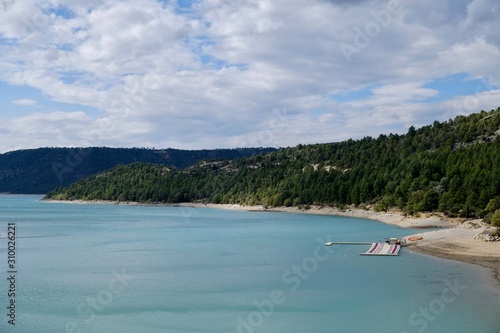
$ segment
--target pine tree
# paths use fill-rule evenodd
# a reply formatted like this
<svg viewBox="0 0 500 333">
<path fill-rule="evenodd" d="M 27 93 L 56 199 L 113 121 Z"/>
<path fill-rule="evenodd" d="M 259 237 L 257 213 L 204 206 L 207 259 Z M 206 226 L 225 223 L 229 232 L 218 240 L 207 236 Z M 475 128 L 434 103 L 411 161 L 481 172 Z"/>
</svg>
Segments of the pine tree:
<svg viewBox="0 0 500 333">
<path fill-rule="evenodd" d="M 493 213 L 493 215 L 491 221 L 491 225 L 497 227 L 497 233 L 499 232 L 500 228 L 500 208 Z"/>
</svg>

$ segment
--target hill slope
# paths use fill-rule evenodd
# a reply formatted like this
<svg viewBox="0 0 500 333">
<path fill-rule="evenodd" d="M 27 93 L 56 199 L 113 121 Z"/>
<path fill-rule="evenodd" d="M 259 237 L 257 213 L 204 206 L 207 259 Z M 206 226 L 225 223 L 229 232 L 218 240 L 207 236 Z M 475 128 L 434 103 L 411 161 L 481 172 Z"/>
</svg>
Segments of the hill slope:
<svg viewBox="0 0 500 333">
<path fill-rule="evenodd" d="M 19 194 L 46 193 L 60 186 L 66 186 L 79 180 L 119 165 L 139 162 L 163 164 L 180 168 L 184 168 L 201 160 L 222 158 L 230 159 L 276 150 L 271 148 L 220 149 L 212 150 L 188 150 L 166 149 L 160 150 L 133 148 L 46 148 L 22 150 L 0 154 L 0 192 L 6 192 Z"/>
<path fill-rule="evenodd" d="M 482 216 L 500 207 L 500 109 L 474 114 L 467 117 L 461 116 L 443 123 L 436 122 L 417 130 L 411 127 L 406 135 L 381 135 L 376 139 L 368 137 L 361 139 L 328 144 L 304 145 L 240 159 L 203 162 L 181 171 L 150 164 L 137 163 L 118 167 L 48 194 L 47 198 L 68 200 L 77 199 L 91 200 L 95 199 L 152 202 L 170 202 L 203 201 L 217 203 L 264 204 L 269 206 L 315 204 L 337 205 L 370 203 L 380 211 L 396 205 L 409 213 L 432 210 L 439 210 L 451 215 Z"/>
</svg>

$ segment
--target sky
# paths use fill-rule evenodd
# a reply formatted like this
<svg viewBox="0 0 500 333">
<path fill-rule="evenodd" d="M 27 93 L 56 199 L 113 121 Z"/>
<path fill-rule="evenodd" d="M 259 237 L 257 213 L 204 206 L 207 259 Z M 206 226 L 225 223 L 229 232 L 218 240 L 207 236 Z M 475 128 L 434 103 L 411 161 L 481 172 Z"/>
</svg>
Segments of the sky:
<svg viewBox="0 0 500 333">
<path fill-rule="evenodd" d="M 475 112 L 500 108 L 500 3 L 496 0 L 351 0 L 169 0 L 0 0 L 0 152 L 39 147 L 79 147 L 98 146 L 196 149 L 250 147 L 287 147 L 299 144 L 332 142 L 391 133 L 406 133 L 410 125 L 417 127 Z"/>
</svg>

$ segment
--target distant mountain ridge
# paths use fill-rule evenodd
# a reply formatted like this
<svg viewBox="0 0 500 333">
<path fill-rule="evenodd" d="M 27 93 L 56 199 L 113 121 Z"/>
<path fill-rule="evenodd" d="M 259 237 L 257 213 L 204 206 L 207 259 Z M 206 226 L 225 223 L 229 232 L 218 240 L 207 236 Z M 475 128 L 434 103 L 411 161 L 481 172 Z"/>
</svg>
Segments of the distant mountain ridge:
<svg viewBox="0 0 500 333">
<path fill-rule="evenodd" d="M 92 176 L 69 186 L 49 193 L 46 197 L 58 200 L 107 200 L 175 203 L 184 202 L 238 203 L 243 205 L 298 206 L 314 204 L 336 206 L 342 209 L 346 205 L 374 205 L 375 210 L 386 210 L 394 206 L 410 214 L 425 211 L 440 211 L 452 216 L 483 217 L 500 208 L 500 108 L 438 122 L 416 129 L 412 126 L 405 135 L 392 134 L 327 144 L 301 145 L 272 152 L 231 160 L 216 160 L 199 162 L 181 171 L 168 169 L 160 165 L 139 163 L 116 167 L 101 174 Z"/>
<path fill-rule="evenodd" d="M 232 159 L 277 150 L 273 148 L 250 148 L 199 150 L 159 149 L 92 147 L 90 148 L 44 148 L 20 150 L 0 154 L 0 193 L 27 194 L 44 194 L 58 187 L 63 187 L 89 176 L 114 167 L 121 164 L 129 164 L 135 162 L 139 162 L 161 164 L 174 167 L 179 169 L 183 169 L 201 160 L 218 159 Z"/>
</svg>

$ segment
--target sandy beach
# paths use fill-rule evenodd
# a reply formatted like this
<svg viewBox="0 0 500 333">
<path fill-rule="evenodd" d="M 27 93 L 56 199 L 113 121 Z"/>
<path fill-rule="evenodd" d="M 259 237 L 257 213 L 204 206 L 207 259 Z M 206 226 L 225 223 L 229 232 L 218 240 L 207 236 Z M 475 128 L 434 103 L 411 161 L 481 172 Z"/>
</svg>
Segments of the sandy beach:
<svg viewBox="0 0 500 333">
<path fill-rule="evenodd" d="M 487 230 L 494 230 L 479 220 L 463 222 L 463 224 L 453 228 L 435 231 L 421 233 L 423 239 L 415 242 L 410 242 L 409 248 L 418 252 L 435 256 L 442 258 L 461 261 L 479 265 L 491 269 L 497 283 L 496 287 L 500 287 L 500 242 L 487 242 L 481 239 L 475 239 L 475 236 Z"/>
<path fill-rule="evenodd" d="M 409 243 L 408 248 L 418 252 L 446 259 L 456 260 L 482 266 L 491 269 L 496 281 L 496 287 L 500 288 L 500 241 L 490 243 L 480 239 L 475 239 L 476 235 L 488 230 L 494 230 L 480 220 L 466 221 L 462 219 L 450 219 L 441 214 L 435 213 L 422 214 L 418 217 L 408 217 L 397 211 L 381 212 L 376 212 L 370 209 L 352 208 L 341 210 L 332 207 L 320 206 L 313 206 L 309 209 L 300 209 L 296 207 L 288 207 L 266 208 L 262 205 L 256 206 L 243 206 L 236 204 L 212 204 L 194 203 L 170 204 L 146 204 L 134 202 L 82 201 L 53 201 L 80 204 L 118 204 L 122 205 L 173 206 L 223 209 L 256 212 L 280 212 L 306 214 L 329 215 L 364 218 L 371 219 L 405 228 L 415 229 L 415 235 L 421 235 L 423 239 Z M 442 230 L 427 231 L 424 229 L 439 228 Z"/>
</svg>

